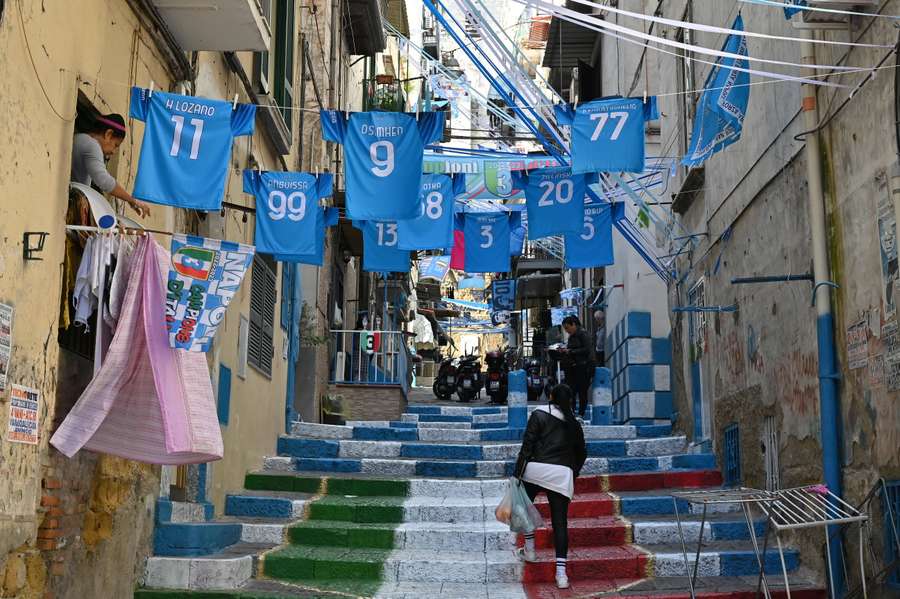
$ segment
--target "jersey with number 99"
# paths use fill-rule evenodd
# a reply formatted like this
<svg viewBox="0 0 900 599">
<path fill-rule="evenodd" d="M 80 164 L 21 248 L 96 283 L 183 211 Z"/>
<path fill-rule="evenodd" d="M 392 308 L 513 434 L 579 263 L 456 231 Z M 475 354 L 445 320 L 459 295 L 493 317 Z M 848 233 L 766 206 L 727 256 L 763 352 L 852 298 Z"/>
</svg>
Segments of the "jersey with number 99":
<svg viewBox="0 0 900 599">
<path fill-rule="evenodd" d="M 642 172 L 645 167 L 645 121 L 658 119 L 657 103 L 654 95 L 646 103 L 640 98 L 617 98 L 596 100 L 579 105 L 574 111 L 569 105 L 555 107 L 558 124 L 571 126 L 572 150 L 572 173 L 612 172 Z"/>
<path fill-rule="evenodd" d="M 130 116 L 146 123 L 133 195 L 137 198 L 159 204 L 206 211 L 215 211 L 221 209 L 233 137 L 254 134 L 256 105 L 239 104 L 235 110 L 230 102 L 159 92 L 133 87 L 130 105 Z"/>
<path fill-rule="evenodd" d="M 404 220 L 416 218 L 419 214 L 419 192 L 422 175 L 424 146 L 439 141 L 443 134 L 444 112 L 423 112 L 417 119 L 415 114 L 379 112 L 345 113 L 340 111 L 322 110 L 321 117 L 324 140 L 343 144 L 345 149 L 346 203 L 348 218 L 355 220 Z"/>
<path fill-rule="evenodd" d="M 280 255 L 303 255 L 315 253 L 317 236 L 317 214 L 320 210 L 319 199 L 332 196 L 333 176 L 329 172 L 317 176 L 300 172 L 276 172 L 245 170 L 243 174 L 244 192 L 255 195 L 256 206 L 255 244 L 258 252 Z"/>
</svg>

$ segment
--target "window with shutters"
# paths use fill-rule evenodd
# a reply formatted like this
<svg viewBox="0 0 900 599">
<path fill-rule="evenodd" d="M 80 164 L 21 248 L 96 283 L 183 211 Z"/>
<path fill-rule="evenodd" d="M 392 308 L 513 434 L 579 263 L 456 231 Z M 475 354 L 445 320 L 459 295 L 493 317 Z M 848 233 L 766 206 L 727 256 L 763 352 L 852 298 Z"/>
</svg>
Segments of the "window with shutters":
<svg viewBox="0 0 900 599">
<path fill-rule="evenodd" d="M 254 255 L 251 279 L 251 295 L 247 355 L 247 362 L 266 376 L 271 377 L 274 350 L 273 339 L 276 299 L 276 262 L 269 256 L 258 254 Z"/>
<path fill-rule="evenodd" d="M 272 44 L 269 51 L 256 53 L 254 71 L 257 87 L 260 93 L 270 95 L 278 108 L 288 129 L 291 129 L 292 121 L 294 63 L 295 45 L 295 9 L 293 0 L 259 0 L 262 13 L 268 21 L 272 30 Z"/>
</svg>

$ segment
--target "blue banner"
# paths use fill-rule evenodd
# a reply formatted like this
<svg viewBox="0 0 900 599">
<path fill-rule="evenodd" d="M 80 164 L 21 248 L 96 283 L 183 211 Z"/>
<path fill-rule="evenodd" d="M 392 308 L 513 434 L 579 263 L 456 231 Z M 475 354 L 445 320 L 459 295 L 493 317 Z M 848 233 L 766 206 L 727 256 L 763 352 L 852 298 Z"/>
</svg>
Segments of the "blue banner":
<svg viewBox="0 0 900 599">
<path fill-rule="evenodd" d="M 166 290 L 166 319 L 171 347 L 191 351 L 205 352 L 209 350 L 217 328 L 224 318 L 227 307 L 237 292 L 244 276 L 252 261 L 255 251 L 255 247 L 237 243 L 185 235 L 174 235 L 171 244 L 171 261 Z"/>
<path fill-rule="evenodd" d="M 565 264 L 567 268 L 590 268 L 613 265 L 614 261 L 612 231 L 612 204 L 594 204 L 584 206 L 584 213 L 583 230 L 578 233 L 565 235 Z"/>
<path fill-rule="evenodd" d="M 418 261 L 419 278 L 424 279 L 428 278 L 443 282 L 450 268 L 450 256 L 441 255 L 443 256 L 430 256 L 423 258 Z"/>
<path fill-rule="evenodd" d="M 505 279 L 503 280 L 494 280 L 492 283 L 492 307 L 493 311 L 511 311 L 515 309 L 516 279 Z"/>
<path fill-rule="evenodd" d="M 785 18 L 790 19 L 797 13 L 802 11 L 802 8 L 794 8 L 786 7 L 782 10 L 784 10 Z M 808 6 L 807 0 L 783 0 L 787 4 L 791 4 L 795 5 L 799 7 L 804 7 Z"/>
<path fill-rule="evenodd" d="M 740 139 L 750 93 L 750 78 L 749 73 L 736 70 L 730 67 L 748 68 L 748 61 L 725 58 L 721 58 L 711 72 L 697 106 L 695 121 L 689 152 L 681 162 L 688 166 L 699 166 L 715 153 L 724 149 Z M 733 34 L 728 37 L 723 48 L 725 52 L 747 56 L 746 37 Z M 738 15 L 731 29 L 744 31 L 742 17 Z"/>
<path fill-rule="evenodd" d="M 504 212 L 496 213 L 466 213 L 464 229 L 465 241 L 465 270 L 470 273 L 480 273 L 509 272 L 511 267 L 510 252 L 510 222 L 509 213 Z"/>
</svg>

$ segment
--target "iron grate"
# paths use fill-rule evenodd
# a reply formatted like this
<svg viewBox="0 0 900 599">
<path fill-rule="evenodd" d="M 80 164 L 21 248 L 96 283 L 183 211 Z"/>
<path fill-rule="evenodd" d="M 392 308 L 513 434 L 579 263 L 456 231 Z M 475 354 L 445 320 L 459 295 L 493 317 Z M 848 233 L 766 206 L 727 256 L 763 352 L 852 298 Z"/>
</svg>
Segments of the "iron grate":
<svg viewBox="0 0 900 599">
<path fill-rule="evenodd" d="M 724 435 L 724 473 L 723 471 L 724 483 L 727 486 L 738 486 L 741 482 L 741 464 L 740 447 L 739 428 L 738 424 L 734 423 L 725 428 Z"/>
<path fill-rule="evenodd" d="M 885 482 L 884 493 L 885 493 L 884 526 L 885 552 L 885 563 L 896 565 L 887 580 L 891 587 L 900 588 L 900 569 L 895 562 L 900 561 L 900 547 L 895 546 L 896 531 L 900 531 L 900 480 Z M 893 523 L 890 521 L 893 516 Z"/>
</svg>

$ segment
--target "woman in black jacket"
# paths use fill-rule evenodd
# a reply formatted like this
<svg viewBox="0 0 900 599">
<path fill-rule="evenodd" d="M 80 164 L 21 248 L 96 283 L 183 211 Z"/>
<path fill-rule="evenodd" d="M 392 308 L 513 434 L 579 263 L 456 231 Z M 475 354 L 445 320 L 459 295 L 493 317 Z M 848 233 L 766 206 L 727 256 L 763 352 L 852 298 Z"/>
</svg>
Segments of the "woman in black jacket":
<svg viewBox="0 0 900 599">
<path fill-rule="evenodd" d="M 528 495 L 533 500 L 542 490 L 546 493 L 550 507 L 556 557 L 556 580 L 558 588 L 569 588 L 566 567 L 568 548 L 567 511 L 574 492 L 574 480 L 578 477 L 586 459 L 586 449 L 583 431 L 572 410 L 573 392 L 566 384 L 559 384 L 550 391 L 550 403 L 535 410 L 529 419 L 524 435 L 516 466 L 515 476 L 521 479 Z M 525 548 L 517 550 L 518 556 L 526 561 L 536 561 L 534 532 L 525 534 Z"/>
</svg>

